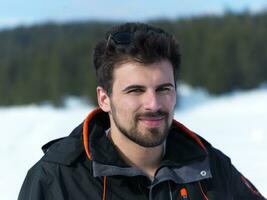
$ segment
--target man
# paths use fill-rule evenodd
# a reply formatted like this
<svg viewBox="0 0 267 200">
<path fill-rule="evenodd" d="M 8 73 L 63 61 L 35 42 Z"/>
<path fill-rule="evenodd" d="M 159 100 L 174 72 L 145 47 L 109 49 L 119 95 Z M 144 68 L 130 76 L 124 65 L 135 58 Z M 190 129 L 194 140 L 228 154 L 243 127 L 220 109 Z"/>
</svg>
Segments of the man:
<svg viewBox="0 0 267 200">
<path fill-rule="evenodd" d="M 128 23 L 112 28 L 107 34 L 107 38 L 96 45 L 94 55 L 94 62 L 98 82 L 97 93 L 99 108 L 91 112 L 84 122 L 79 126 L 67 137 L 50 142 L 43 147 L 45 155 L 28 173 L 19 195 L 19 200 L 124 200 L 190 200 L 261 200 L 265 199 L 248 180 L 235 169 L 229 158 L 213 147 L 206 141 L 173 119 L 176 97 L 176 84 L 180 61 L 179 46 L 173 36 L 158 28 L 140 23 Z"/>
</svg>

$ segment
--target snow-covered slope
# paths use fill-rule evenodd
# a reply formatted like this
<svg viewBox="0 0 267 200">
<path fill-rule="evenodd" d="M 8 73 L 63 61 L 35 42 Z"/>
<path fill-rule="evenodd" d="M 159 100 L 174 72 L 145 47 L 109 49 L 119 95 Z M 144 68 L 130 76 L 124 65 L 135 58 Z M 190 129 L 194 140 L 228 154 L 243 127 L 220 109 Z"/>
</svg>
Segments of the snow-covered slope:
<svg viewBox="0 0 267 200">
<path fill-rule="evenodd" d="M 218 148 L 231 157 L 234 164 L 244 175 L 250 179 L 265 196 L 267 196 L 267 175 L 266 171 L 267 167 L 267 147 L 265 144 L 267 140 L 267 89 L 260 89 L 247 92 L 241 92 L 227 96 L 217 97 L 209 97 L 208 94 L 188 88 L 182 88 L 181 93 L 181 108 L 176 111 L 175 118 L 205 138 Z M 0 184 L 0 200 L 7 200 L 16 199 L 20 188 L 27 171 L 42 155 L 40 147 L 50 140 L 68 135 L 71 130 L 83 120 L 92 108 L 82 104 L 70 105 L 63 109 L 57 109 L 50 106 L 34 106 L 14 107 L 0 108 L 0 126 L 2 143 L 0 146 L 0 155 L 1 159 L 0 172 L 1 181 Z"/>
</svg>

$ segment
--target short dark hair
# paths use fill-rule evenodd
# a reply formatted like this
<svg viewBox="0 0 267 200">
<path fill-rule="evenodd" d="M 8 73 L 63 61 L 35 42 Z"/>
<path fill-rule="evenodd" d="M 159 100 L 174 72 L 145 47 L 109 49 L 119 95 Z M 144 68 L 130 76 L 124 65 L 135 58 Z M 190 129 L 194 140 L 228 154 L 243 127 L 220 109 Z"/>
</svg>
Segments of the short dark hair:
<svg viewBox="0 0 267 200">
<path fill-rule="evenodd" d="M 109 94 L 112 92 L 113 72 L 115 65 L 123 62 L 132 61 L 147 64 L 149 64 L 166 59 L 173 65 L 175 83 L 177 80 L 177 76 L 180 65 L 180 51 L 179 45 L 174 36 L 166 32 L 162 29 L 154 26 L 142 23 L 125 23 L 125 24 L 114 26 L 106 33 L 106 38 L 97 44 L 94 50 L 94 66 L 96 70 L 96 74 L 98 85 L 102 87 Z"/>
</svg>

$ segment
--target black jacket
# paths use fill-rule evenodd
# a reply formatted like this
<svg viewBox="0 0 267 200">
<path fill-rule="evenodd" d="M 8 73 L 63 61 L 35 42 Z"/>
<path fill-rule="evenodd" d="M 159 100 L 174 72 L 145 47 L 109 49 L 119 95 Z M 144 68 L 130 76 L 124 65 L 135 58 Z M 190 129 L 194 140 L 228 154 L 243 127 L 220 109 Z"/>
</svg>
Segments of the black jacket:
<svg viewBox="0 0 267 200">
<path fill-rule="evenodd" d="M 29 171 L 24 182 L 17 200 L 126 200 L 202 200 L 261 200 L 265 199 L 248 180 L 237 171 L 231 163 L 230 159 L 222 153 L 214 148 L 206 141 L 179 123 L 174 120 L 173 124 L 166 142 L 166 151 L 160 167 L 157 171 L 154 180 L 152 181 L 140 171 L 126 164 L 120 157 L 115 148 L 106 136 L 105 132 L 109 127 L 109 122 L 108 115 L 97 108 L 87 118 L 84 123 L 79 126 L 67 137 L 55 140 L 50 142 L 43 147 L 45 154 Z"/>
</svg>

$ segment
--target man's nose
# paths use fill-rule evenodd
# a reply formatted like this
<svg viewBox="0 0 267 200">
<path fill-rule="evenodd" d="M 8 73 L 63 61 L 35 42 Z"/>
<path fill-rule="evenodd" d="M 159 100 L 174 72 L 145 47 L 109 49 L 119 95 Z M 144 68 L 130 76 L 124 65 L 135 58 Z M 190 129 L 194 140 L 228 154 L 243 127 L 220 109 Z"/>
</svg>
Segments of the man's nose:
<svg viewBox="0 0 267 200">
<path fill-rule="evenodd" d="M 153 111 L 157 111 L 160 110 L 161 106 L 160 100 L 159 97 L 155 91 L 149 91 L 145 94 L 144 99 L 144 106 L 145 110 Z"/>
</svg>

